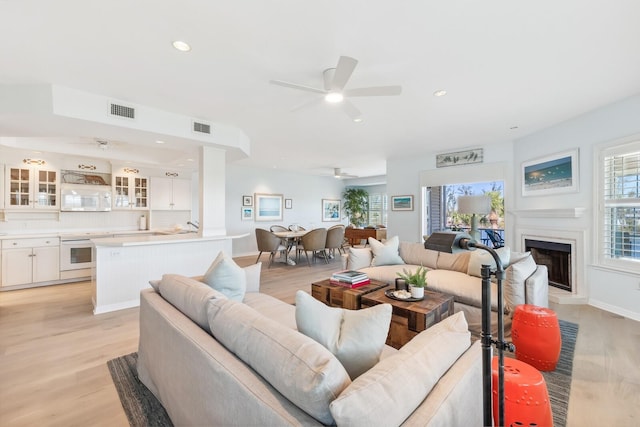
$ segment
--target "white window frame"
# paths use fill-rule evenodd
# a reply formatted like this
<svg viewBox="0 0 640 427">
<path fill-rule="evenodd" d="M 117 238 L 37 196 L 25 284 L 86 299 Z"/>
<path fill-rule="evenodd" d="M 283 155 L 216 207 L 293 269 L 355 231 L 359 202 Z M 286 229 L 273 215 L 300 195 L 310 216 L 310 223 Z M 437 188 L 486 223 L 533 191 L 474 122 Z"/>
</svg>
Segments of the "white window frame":
<svg viewBox="0 0 640 427">
<path fill-rule="evenodd" d="M 594 263 L 598 265 L 620 271 L 637 273 L 640 266 L 640 259 L 624 258 L 616 258 L 607 256 L 607 252 L 609 248 L 604 248 L 608 240 L 605 233 L 607 227 L 606 222 L 606 210 L 608 206 L 621 206 L 636 207 L 640 206 L 640 195 L 635 198 L 628 198 L 617 200 L 605 200 L 605 159 L 613 155 L 619 155 L 630 154 L 636 152 L 640 152 L 640 135 L 636 135 L 631 137 L 615 141 L 611 143 L 597 147 L 594 157 L 595 163 L 594 167 L 595 175 L 594 173 L 595 186 L 598 190 L 597 197 L 595 201 L 596 220 L 594 223 L 594 245 L 593 249 L 594 257 Z"/>
</svg>

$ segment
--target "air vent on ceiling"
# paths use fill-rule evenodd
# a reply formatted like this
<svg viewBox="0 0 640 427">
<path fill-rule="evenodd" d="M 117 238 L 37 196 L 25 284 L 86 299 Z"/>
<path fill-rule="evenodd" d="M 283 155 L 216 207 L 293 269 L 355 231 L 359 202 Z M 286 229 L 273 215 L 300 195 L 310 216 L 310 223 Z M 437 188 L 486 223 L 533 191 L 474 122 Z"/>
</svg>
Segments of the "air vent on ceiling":
<svg viewBox="0 0 640 427">
<path fill-rule="evenodd" d="M 208 124 L 193 121 L 193 131 L 196 132 L 200 133 L 211 134 L 211 126 Z"/>
<path fill-rule="evenodd" d="M 135 109 L 131 107 L 126 106 L 113 103 L 110 103 L 110 114 L 115 116 L 133 119 L 135 118 Z"/>
</svg>

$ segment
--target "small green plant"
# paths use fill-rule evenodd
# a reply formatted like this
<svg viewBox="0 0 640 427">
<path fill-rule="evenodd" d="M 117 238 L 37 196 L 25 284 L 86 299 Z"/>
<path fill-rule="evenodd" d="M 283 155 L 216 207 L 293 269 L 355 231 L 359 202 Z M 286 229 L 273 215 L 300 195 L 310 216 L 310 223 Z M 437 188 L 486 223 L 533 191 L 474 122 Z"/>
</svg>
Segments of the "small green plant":
<svg viewBox="0 0 640 427">
<path fill-rule="evenodd" d="M 421 266 L 413 273 L 412 273 L 403 268 L 403 273 L 398 272 L 397 274 L 400 278 L 404 279 L 407 283 L 412 285 L 416 287 L 427 287 L 426 274 L 428 270 Z"/>
</svg>

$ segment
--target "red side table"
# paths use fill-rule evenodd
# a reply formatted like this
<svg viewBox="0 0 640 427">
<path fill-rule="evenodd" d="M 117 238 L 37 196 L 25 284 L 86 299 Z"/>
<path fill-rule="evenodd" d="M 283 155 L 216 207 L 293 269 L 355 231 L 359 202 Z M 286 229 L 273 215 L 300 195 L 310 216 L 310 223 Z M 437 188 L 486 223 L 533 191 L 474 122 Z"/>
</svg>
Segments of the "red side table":
<svg viewBox="0 0 640 427">
<path fill-rule="evenodd" d="M 540 371 L 528 364 L 512 358 L 504 358 L 504 426 L 526 426 L 553 427 L 553 418 L 546 383 Z M 498 426 L 498 356 L 492 358 L 492 384 L 494 425 Z"/>
<path fill-rule="evenodd" d="M 560 355 L 562 341 L 556 313 L 550 309 L 528 304 L 516 306 L 512 323 L 512 340 L 516 347 L 515 354 L 517 359 L 525 362 L 542 371 L 554 371 Z"/>
</svg>

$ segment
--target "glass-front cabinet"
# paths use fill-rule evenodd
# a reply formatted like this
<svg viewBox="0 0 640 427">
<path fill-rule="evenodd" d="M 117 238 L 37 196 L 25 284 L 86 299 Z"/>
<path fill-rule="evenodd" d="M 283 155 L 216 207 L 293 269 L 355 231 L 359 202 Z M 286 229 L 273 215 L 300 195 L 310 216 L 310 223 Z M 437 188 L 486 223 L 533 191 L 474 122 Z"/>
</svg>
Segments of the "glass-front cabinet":
<svg viewBox="0 0 640 427">
<path fill-rule="evenodd" d="M 53 170 L 37 169 L 30 167 L 12 167 L 8 166 L 6 170 L 6 192 L 7 198 L 5 202 L 5 207 L 9 209 L 27 208 L 44 209 L 54 209 L 58 207 L 58 172 Z"/>
<path fill-rule="evenodd" d="M 148 209 L 149 205 L 148 192 L 148 178 L 135 176 L 118 175 L 114 175 L 114 209 Z"/>
</svg>

